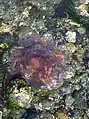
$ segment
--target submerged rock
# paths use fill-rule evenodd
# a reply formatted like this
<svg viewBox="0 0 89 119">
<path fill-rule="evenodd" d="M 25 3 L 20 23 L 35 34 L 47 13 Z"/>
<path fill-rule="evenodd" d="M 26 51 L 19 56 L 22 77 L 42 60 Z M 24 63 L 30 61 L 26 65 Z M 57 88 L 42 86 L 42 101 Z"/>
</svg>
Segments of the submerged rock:
<svg viewBox="0 0 89 119">
<path fill-rule="evenodd" d="M 30 108 L 26 109 L 26 112 L 22 115 L 21 119 L 39 119 L 38 113 L 36 109 L 34 108 Z"/>
</svg>

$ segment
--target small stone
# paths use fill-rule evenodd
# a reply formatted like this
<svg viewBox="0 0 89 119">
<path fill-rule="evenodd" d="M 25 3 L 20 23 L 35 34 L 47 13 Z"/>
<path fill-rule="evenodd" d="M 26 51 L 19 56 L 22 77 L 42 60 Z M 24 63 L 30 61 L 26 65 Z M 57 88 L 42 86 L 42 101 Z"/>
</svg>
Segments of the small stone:
<svg viewBox="0 0 89 119">
<path fill-rule="evenodd" d="M 66 102 L 66 106 L 70 107 L 73 103 L 75 100 L 72 96 L 68 95 L 70 96 L 67 96 L 65 102 Z"/>
<path fill-rule="evenodd" d="M 86 33 L 86 29 L 85 29 L 81 27 L 77 29 L 80 34 L 83 35 Z"/>
<path fill-rule="evenodd" d="M 67 114 L 63 112 L 59 112 L 59 114 L 58 112 L 55 119 L 69 119 L 68 115 Z"/>
<path fill-rule="evenodd" d="M 10 112 L 12 110 L 5 108 L 3 108 L 3 112 L 0 116 L 3 116 L 3 118 L 7 116 Z M 0 119 L 2 119 L 1 117 Z M 1 110 L 1 112 L 2 112 L 2 111 Z"/>
<path fill-rule="evenodd" d="M 43 100 L 45 101 L 42 101 L 42 108 L 48 110 L 52 109 L 54 106 L 54 104 L 55 102 L 47 100 Z"/>
<path fill-rule="evenodd" d="M 20 93 L 19 91 L 16 87 L 10 96 L 10 99 L 17 102 L 18 104 L 19 105 L 23 107 L 28 107 L 29 106 L 32 99 L 32 94 L 27 92 L 25 88 L 20 88 Z M 23 99 L 23 97 L 24 97 L 24 98 Z"/>
<path fill-rule="evenodd" d="M 84 10 L 86 10 L 87 11 L 88 9 L 88 5 L 86 4 L 81 4 L 79 7 L 79 9 L 83 11 Z"/>
<path fill-rule="evenodd" d="M 66 35 L 66 39 L 68 42 L 75 43 L 76 41 L 76 32 L 68 31 L 67 31 Z"/>
<path fill-rule="evenodd" d="M 22 39 L 29 35 L 29 36 L 32 35 L 37 35 L 34 31 L 34 30 L 27 26 L 26 26 L 19 24 L 20 25 L 21 25 L 19 28 L 18 34 L 19 32 L 19 38 Z"/>
<path fill-rule="evenodd" d="M 84 53 L 84 49 L 80 47 L 77 47 L 76 49 L 76 53 L 74 55 L 75 59 L 79 62 L 82 62 L 83 60 Z"/>
<path fill-rule="evenodd" d="M 4 32 L 6 33 L 0 33 L 0 43 L 5 43 L 13 41 L 12 39 L 13 39 L 12 35 L 8 32 Z"/>
<path fill-rule="evenodd" d="M 16 25 L 14 21 L 9 21 L 6 23 L 2 23 L 0 27 L 0 33 L 8 32 L 12 34 L 13 34 L 14 30 L 15 32 Z"/>
<path fill-rule="evenodd" d="M 22 14 L 24 18 L 27 18 L 29 15 L 29 10 L 26 8 L 25 8 Z"/>
<path fill-rule="evenodd" d="M 80 15 L 84 16 L 89 17 L 89 13 L 85 10 L 84 9 L 81 13 L 80 11 Z"/>
<path fill-rule="evenodd" d="M 27 108 L 25 113 L 22 115 L 21 119 L 39 119 L 39 116 L 37 110 L 34 108 Z"/>
<path fill-rule="evenodd" d="M 74 85 L 70 84 L 66 86 L 61 89 L 64 95 L 67 94 L 65 95 L 69 95 L 71 92 L 72 94 L 75 89 L 78 90 L 81 88 L 79 85 Z"/>
<path fill-rule="evenodd" d="M 67 72 L 66 70 L 66 79 L 68 79 L 72 78 L 75 74 L 75 70 L 71 67 L 70 66 Z"/>
<path fill-rule="evenodd" d="M 86 100 L 84 97 L 86 96 L 84 96 L 78 92 L 76 91 L 74 95 L 75 100 L 74 107 L 78 109 L 87 109 L 87 105 Z"/>
<path fill-rule="evenodd" d="M 0 119 L 2 119 L 2 111 L 0 111 Z"/>
<path fill-rule="evenodd" d="M 50 33 L 45 33 L 43 36 L 44 39 L 48 39 L 51 40 L 52 38 L 52 34 Z"/>
<path fill-rule="evenodd" d="M 66 43 L 66 48 L 69 52 L 74 53 L 76 50 L 76 48 L 74 44 L 72 43 Z"/>
<path fill-rule="evenodd" d="M 47 112 L 45 113 L 43 113 L 40 119 L 55 119 L 53 115 L 51 113 Z"/>
</svg>

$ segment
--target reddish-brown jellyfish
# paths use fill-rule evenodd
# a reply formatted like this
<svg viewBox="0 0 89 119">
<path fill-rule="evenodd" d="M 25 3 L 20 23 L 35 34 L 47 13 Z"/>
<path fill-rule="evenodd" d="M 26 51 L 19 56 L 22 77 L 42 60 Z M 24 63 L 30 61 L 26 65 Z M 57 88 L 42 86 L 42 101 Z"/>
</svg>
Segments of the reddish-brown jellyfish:
<svg viewBox="0 0 89 119">
<path fill-rule="evenodd" d="M 66 64 L 65 61 L 65 51 L 58 50 L 56 49 L 51 41 L 47 41 L 43 39 L 42 39 L 38 36 L 29 36 L 24 39 L 23 39 L 18 47 L 13 50 L 11 61 L 11 71 L 13 75 L 17 73 L 20 73 L 21 75 L 26 81 L 29 86 L 38 87 L 42 87 L 52 88 L 56 88 L 62 85 L 63 83 Z"/>
</svg>

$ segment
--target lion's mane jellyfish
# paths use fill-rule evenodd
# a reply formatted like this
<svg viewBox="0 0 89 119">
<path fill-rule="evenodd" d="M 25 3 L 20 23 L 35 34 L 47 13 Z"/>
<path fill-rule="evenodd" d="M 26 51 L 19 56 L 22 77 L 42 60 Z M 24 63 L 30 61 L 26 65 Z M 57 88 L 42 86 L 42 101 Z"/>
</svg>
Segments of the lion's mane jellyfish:
<svg viewBox="0 0 89 119">
<path fill-rule="evenodd" d="M 66 70 L 65 53 L 66 55 L 65 51 L 61 50 L 57 50 L 54 46 L 53 42 L 48 40 L 45 40 L 41 38 L 38 36 L 29 36 L 22 40 L 21 39 L 20 45 L 13 50 L 11 61 L 11 71 L 13 75 L 17 73 L 20 73 L 22 77 L 23 78 L 24 78 L 28 85 L 34 87 L 40 87 L 55 88 L 59 87 L 63 84 L 65 72 Z"/>
</svg>

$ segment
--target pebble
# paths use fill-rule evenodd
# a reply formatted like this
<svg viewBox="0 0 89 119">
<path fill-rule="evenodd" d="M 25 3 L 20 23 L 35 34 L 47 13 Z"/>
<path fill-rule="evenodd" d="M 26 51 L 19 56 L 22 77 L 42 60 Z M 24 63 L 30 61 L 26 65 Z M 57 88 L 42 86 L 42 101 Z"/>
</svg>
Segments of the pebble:
<svg viewBox="0 0 89 119">
<path fill-rule="evenodd" d="M 66 43 L 66 48 L 69 52 L 74 53 L 76 50 L 76 46 L 72 43 Z"/>
<path fill-rule="evenodd" d="M 66 33 L 66 39 L 68 42 L 75 43 L 76 41 L 76 32 L 68 31 Z"/>
<path fill-rule="evenodd" d="M 67 96 L 65 100 L 66 106 L 70 107 L 73 103 L 75 100 L 72 96 L 68 95 L 70 96 Z"/>
</svg>

